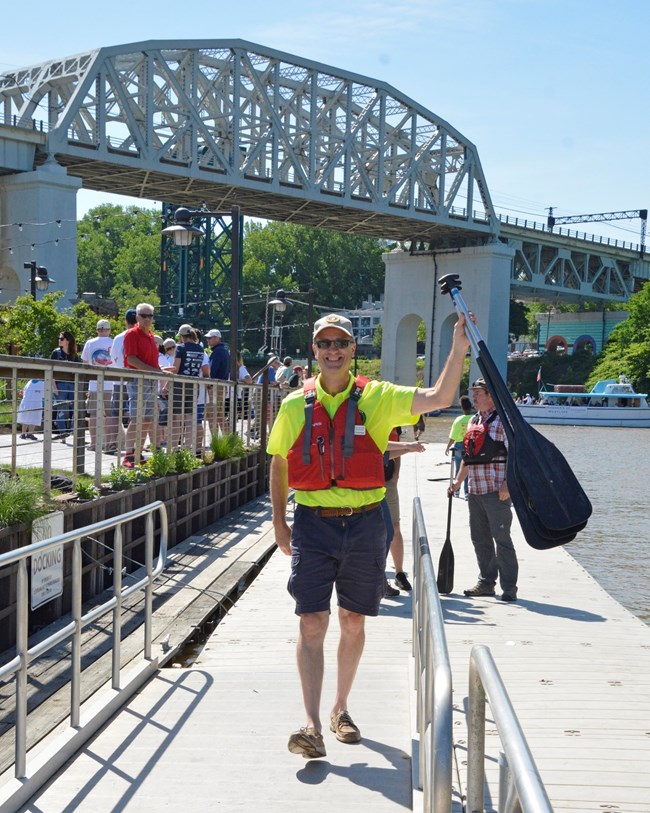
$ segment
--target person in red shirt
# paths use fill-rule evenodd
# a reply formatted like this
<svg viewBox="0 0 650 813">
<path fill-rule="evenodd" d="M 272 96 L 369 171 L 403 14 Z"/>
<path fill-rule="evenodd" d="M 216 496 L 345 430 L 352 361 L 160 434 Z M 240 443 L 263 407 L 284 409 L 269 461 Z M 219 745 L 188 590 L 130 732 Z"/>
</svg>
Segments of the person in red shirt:
<svg viewBox="0 0 650 813">
<path fill-rule="evenodd" d="M 125 452 L 122 465 L 132 469 L 135 464 L 135 452 L 138 411 L 138 392 L 142 392 L 141 413 L 141 434 L 138 443 L 140 450 L 148 433 L 150 433 L 152 445 L 156 445 L 154 418 L 158 387 L 155 379 L 132 379 L 127 382 L 129 409 L 129 424 L 126 435 Z M 127 331 L 124 337 L 124 364 L 126 368 L 158 373 L 162 371 L 159 366 L 159 353 L 152 328 L 154 315 L 154 307 L 147 303 L 139 303 L 136 308 L 136 325 Z"/>
</svg>

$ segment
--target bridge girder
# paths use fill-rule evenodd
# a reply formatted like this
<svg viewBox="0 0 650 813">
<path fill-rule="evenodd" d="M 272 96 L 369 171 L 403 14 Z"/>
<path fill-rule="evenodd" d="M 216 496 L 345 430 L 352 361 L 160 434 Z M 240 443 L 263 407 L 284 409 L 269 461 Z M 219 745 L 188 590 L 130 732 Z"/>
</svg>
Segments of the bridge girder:
<svg viewBox="0 0 650 813">
<path fill-rule="evenodd" d="M 35 118 L 45 118 L 46 146 L 36 154 L 36 165 L 52 156 L 88 188 L 193 206 L 205 201 L 211 210 L 225 210 L 236 202 L 247 215 L 399 240 L 420 239 L 440 244 L 465 244 L 493 239 L 499 227 L 475 146 L 447 123 L 387 84 L 240 40 L 152 41 L 100 49 L 0 76 L 0 106 L 5 120 L 32 129 Z"/>
<path fill-rule="evenodd" d="M 514 298 L 534 300 L 571 302 L 592 301 L 626 302 L 632 294 L 638 291 L 648 278 L 649 268 L 647 259 L 635 251 L 609 247 L 592 241 L 556 237 L 551 233 L 535 233 L 530 230 L 513 228 L 504 224 L 500 238 L 515 250 L 511 273 L 511 293 Z"/>
</svg>

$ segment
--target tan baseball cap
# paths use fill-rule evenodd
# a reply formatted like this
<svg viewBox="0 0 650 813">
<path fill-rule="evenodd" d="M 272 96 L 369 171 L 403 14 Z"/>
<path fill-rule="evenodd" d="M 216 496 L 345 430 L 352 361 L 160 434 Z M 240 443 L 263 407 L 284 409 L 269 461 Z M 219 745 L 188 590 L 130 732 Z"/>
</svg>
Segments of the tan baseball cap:
<svg viewBox="0 0 650 813">
<path fill-rule="evenodd" d="M 354 339 L 351 321 L 345 317 L 339 314 L 329 314 L 318 319 L 314 326 L 313 338 L 316 339 L 319 333 L 328 328 L 335 328 L 340 330 L 352 339 Z"/>
</svg>

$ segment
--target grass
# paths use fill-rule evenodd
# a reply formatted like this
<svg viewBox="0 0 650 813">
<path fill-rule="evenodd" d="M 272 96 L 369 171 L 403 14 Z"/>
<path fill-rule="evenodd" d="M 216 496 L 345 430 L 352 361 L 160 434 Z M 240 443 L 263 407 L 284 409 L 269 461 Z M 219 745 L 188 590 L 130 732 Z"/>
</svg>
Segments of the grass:
<svg viewBox="0 0 650 813">
<path fill-rule="evenodd" d="M 42 489 L 40 485 L 28 479 L 17 479 L 10 476 L 1 476 L 0 481 L 0 527 L 6 527 L 18 523 L 30 524 L 36 518 L 44 514 L 46 510 L 42 503 Z"/>
<path fill-rule="evenodd" d="M 241 438 L 238 434 L 234 433 L 228 434 L 218 434 L 213 436 L 211 440 L 211 449 L 214 460 L 225 460 L 231 458 L 241 457 L 245 455 L 246 451 Z"/>
</svg>

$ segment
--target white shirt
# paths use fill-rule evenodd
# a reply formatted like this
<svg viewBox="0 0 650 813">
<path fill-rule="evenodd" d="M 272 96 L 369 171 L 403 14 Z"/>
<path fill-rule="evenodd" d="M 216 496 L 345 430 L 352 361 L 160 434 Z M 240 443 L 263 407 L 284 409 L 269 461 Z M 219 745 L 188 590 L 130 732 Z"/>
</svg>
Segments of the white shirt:
<svg viewBox="0 0 650 813">
<path fill-rule="evenodd" d="M 93 366 L 106 367 L 112 366 L 111 351 L 113 340 L 110 336 L 98 336 L 86 341 L 81 355 L 82 361 Z M 97 380 L 89 380 L 88 392 L 97 392 Z M 104 380 L 104 390 L 112 390 L 114 381 Z"/>
<path fill-rule="evenodd" d="M 121 369 L 125 368 L 124 361 L 124 337 L 128 329 L 115 336 L 113 340 L 111 352 L 112 364 L 113 366 Z"/>
</svg>

